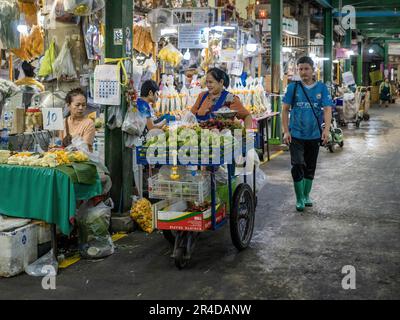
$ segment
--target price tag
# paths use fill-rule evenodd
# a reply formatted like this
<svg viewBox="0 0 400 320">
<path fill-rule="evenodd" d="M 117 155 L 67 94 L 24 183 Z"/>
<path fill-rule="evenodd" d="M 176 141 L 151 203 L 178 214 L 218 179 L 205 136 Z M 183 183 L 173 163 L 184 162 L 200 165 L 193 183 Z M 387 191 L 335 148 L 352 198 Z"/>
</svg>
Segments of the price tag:
<svg viewBox="0 0 400 320">
<path fill-rule="evenodd" d="M 53 131 L 60 130 L 64 130 L 64 123 L 63 112 L 62 108 L 43 108 L 42 111 L 43 117 L 43 121 L 44 129 Z"/>
</svg>

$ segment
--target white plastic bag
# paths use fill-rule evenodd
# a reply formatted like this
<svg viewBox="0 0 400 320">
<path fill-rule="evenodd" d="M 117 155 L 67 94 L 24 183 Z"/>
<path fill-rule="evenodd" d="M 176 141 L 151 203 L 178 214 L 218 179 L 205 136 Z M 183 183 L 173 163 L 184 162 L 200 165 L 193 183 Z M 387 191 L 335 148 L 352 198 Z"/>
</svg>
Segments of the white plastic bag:
<svg viewBox="0 0 400 320">
<path fill-rule="evenodd" d="M 141 136 L 143 133 L 145 129 L 146 125 L 146 118 L 142 116 L 140 112 L 136 109 L 132 109 L 134 110 L 129 110 L 126 114 L 125 119 L 122 126 L 122 131 L 128 133 L 129 135 L 136 136 Z"/>
<path fill-rule="evenodd" d="M 253 189 L 253 180 L 254 166 L 256 167 L 256 171 L 255 175 L 256 179 L 256 192 L 259 192 L 267 183 L 267 177 L 265 173 L 259 168 L 261 163 L 259 158 L 255 150 L 256 149 L 251 149 L 247 152 L 246 159 L 240 156 L 236 158 L 236 164 L 243 165 L 245 160 L 245 166 L 237 167 L 235 171 L 239 178 L 239 183 L 244 183 L 245 180 L 244 176 L 246 176 L 246 181 Z"/>
<path fill-rule="evenodd" d="M 110 221 L 111 217 L 111 211 L 114 207 L 113 200 L 109 199 L 106 201 L 101 203 L 94 207 L 93 207 L 87 202 L 80 207 L 76 218 L 77 222 L 79 239 L 79 247 L 82 258 L 95 259 L 102 258 L 110 255 L 114 253 L 115 248 L 109 232 Z"/>
<path fill-rule="evenodd" d="M 55 76 L 59 79 L 63 76 L 64 76 L 70 79 L 75 79 L 77 78 L 77 74 L 74 66 L 71 54 L 69 47 L 69 41 L 65 41 L 59 54 L 53 64 L 53 69 Z"/>
</svg>

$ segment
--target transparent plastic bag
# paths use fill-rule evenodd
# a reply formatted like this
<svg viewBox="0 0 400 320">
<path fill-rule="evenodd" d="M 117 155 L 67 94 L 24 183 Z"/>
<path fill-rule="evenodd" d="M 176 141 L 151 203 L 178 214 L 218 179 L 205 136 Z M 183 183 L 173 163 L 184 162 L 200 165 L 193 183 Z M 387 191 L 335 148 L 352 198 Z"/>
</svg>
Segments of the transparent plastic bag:
<svg viewBox="0 0 400 320">
<path fill-rule="evenodd" d="M 111 106 L 113 107 L 109 107 L 109 111 L 108 116 L 107 125 L 110 130 L 113 130 L 117 128 L 121 128 L 123 124 L 124 119 L 123 118 L 122 111 L 120 106 Z"/>
<path fill-rule="evenodd" d="M 66 11 L 78 16 L 86 16 L 91 14 L 93 9 L 93 0 L 64 0 L 64 7 Z"/>
<path fill-rule="evenodd" d="M 182 116 L 181 123 L 182 121 L 182 125 L 194 125 L 198 124 L 197 118 L 196 117 L 192 112 L 188 111 L 186 111 Z"/>
<path fill-rule="evenodd" d="M 48 253 L 37 260 L 33 263 L 29 265 L 25 268 L 25 271 L 28 275 L 36 277 L 55 276 L 57 275 L 58 269 L 58 262 L 54 256 L 52 248 Z"/>
<path fill-rule="evenodd" d="M 146 125 L 146 118 L 143 117 L 137 109 L 132 109 L 134 110 L 129 110 L 126 114 L 125 119 L 122 126 L 122 131 L 128 133 L 129 135 L 136 136 L 141 136 L 143 133 L 145 129 Z"/>
<path fill-rule="evenodd" d="M 79 246 L 80 253 L 83 258 L 94 259 L 102 258 L 113 254 L 115 249 L 109 230 L 111 215 L 111 211 L 114 207 L 113 200 L 109 199 L 106 201 L 101 203 L 94 207 L 92 207 L 88 201 L 79 208 L 76 219 L 78 228 Z"/>
<path fill-rule="evenodd" d="M 240 157 L 243 159 L 236 159 L 236 163 L 242 164 L 241 168 L 237 166 L 235 171 L 239 178 L 239 183 L 244 183 L 245 179 L 244 176 L 246 176 L 246 181 L 253 189 L 253 180 L 254 166 L 256 167 L 256 171 L 255 175 L 256 179 L 256 192 L 259 192 L 267 183 L 267 177 L 265 173 L 259 168 L 261 163 L 259 158 L 255 150 L 252 149 L 247 152 L 246 158 Z M 244 162 L 245 166 L 243 167 Z"/>
<path fill-rule="evenodd" d="M 77 74 L 74 65 L 72 57 L 69 46 L 69 41 L 65 41 L 59 54 L 53 64 L 53 70 L 55 75 L 57 79 L 59 79 L 63 76 L 64 76 L 70 79 L 75 79 L 77 78 Z"/>
<path fill-rule="evenodd" d="M 4 47 L 2 49 L 15 49 L 20 48 L 20 34 L 17 30 L 18 23 L 20 16 L 19 8 L 17 1 L 13 0 L 2 0 L 0 3 L 0 41 Z"/>
</svg>

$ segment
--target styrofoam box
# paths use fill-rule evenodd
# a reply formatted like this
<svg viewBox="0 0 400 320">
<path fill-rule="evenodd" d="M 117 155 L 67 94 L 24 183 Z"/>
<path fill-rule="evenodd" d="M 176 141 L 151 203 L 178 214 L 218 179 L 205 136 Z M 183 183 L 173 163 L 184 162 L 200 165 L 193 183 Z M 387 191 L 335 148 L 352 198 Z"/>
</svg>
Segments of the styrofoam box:
<svg viewBox="0 0 400 320">
<path fill-rule="evenodd" d="M 38 228 L 37 234 L 38 232 L 38 245 L 40 245 L 51 241 L 51 225 L 41 221 L 36 221 L 33 223 L 37 224 Z"/>
<path fill-rule="evenodd" d="M 38 226 L 32 223 L 25 226 L 21 227 L 9 232 L 0 232 L 0 277 L 11 277 L 23 272 L 27 266 L 37 260 L 37 256 L 38 250 L 37 246 L 38 242 Z"/>
</svg>

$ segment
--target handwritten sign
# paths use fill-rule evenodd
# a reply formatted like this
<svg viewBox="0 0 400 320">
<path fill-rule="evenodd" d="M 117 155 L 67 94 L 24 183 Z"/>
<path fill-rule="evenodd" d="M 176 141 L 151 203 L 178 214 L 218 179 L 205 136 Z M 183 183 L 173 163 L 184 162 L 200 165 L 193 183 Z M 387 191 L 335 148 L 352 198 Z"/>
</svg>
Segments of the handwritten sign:
<svg viewBox="0 0 400 320">
<path fill-rule="evenodd" d="M 61 108 L 44 108 L 42 109 L 43 121 L 44 129 L 53 131 L 60 130 L 64 130 L 64 126 L 63 111 Z"/>
</svg>

